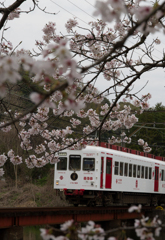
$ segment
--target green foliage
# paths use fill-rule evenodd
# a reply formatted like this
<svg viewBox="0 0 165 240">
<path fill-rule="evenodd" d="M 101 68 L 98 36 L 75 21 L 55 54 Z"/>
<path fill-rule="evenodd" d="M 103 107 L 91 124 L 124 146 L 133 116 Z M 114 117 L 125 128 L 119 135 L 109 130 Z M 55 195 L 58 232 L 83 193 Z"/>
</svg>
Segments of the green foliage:
<svg viewBox="0 0 165 240">
<path fill-rule="evenodd" d="M 47 180 L 47 176 L 45 176 L 37 180 L 36 184 L 37 182 L 37 186 L 38 185 L 42 186 L 46 184 Z"/>
<path fill-rule="evenodd" d="M 42 226 L 27 226 L 23 228 L 24 233 L 24 237 L 26 237 L 26 239 L 30 239 L 41 240 L 40 232 L 40 228 L 46 227 L 44 226 L 40 225 Z M 36 238 L 31 238 L 34 237 Z"/>
<path fill-rule="evenodd" d="M 52 166 L 51 164 L 48 164 L 43 167 L 41 168 L 36 168 L 36 167 L 32 169 L 31 176 L 34 182 L 35 180 L 35 182 L 41 179 L 47 178 L 49 176 Z"/>
<path fill-rule="evenodd" d="M 131 145 L 126 145 L 132 149 L 134 149 L 142 151 L 140 147 L 137 143 L 137 142 L 139 138 L 144 139 L 152 149 L 151 153 L 155 155 L 156 156 L 165 156 L 164 145 L 165 147 L 165 107 L 161 103 L 157 103 L 154 108 L 151 108 L 142 114 L 138 116 L 139 118 L 138 124 L 135 125 L 130 131 L 129 135 L 131 136 L 132 140 L 132 141 Z"/>
</svg>

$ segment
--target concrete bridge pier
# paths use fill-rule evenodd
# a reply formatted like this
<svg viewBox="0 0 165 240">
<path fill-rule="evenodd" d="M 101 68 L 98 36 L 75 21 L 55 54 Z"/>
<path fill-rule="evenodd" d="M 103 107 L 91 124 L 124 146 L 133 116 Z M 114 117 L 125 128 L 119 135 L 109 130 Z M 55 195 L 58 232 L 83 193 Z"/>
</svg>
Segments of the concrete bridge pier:
<svg viewBox="0 0 165 240">
<path fill-rule="evenodd" d="M 3 240 L 23 240 L 23 227 L 10 227 L 12 228 L 8 228 L 0 229 L 0 239 Z"/>
</svg>

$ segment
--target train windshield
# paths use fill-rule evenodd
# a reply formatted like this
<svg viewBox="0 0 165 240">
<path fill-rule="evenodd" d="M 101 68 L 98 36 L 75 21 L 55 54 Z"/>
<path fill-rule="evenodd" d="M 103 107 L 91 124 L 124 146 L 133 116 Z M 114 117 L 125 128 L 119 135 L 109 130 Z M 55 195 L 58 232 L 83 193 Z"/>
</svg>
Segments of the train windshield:
<svg viewBox="0 0 165 240">
<path fill-rule="evenodd" d="M 86 171 L 94 171 L 95 169 L 95 159 L 93 158 L 84 158 L 83 161 L 83 170 Z"/>
<path fill-rule="evenodd" d="M 57 170 L 67 170 L 67 158 L 65 157 L 59 157 L 60 160 L 57 164 Z"/>
<path fill-rule="evenodd" d="M 81 170 L 81 156 L 79 155 L 70 155 L 69 158 L 69 170 L 74 170 L 72 171 L 79 170 L 77 171 Z"/>
</svg>

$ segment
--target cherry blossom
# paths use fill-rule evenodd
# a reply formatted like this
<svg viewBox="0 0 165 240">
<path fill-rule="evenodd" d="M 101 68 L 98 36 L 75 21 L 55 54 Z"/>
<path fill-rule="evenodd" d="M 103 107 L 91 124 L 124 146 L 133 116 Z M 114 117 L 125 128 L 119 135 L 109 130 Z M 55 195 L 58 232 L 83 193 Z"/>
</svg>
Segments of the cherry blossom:
<svg viewBox="0 0 165 240">
<path fill-rule="evenodd" d="M 49 22 L 48 25 L 47 23 L 43 29 L 44 37 L 42 38 L 46 41 L 45 42 L 49 43 L 49 42 L 51 38 L 52 34 L 53 36 L 55 32 L 55 23 Z M 48 37 L 49 35 L 50 37 L 50 38 Z"/>
<path fill-rule="evenodd" d="M 36 158 L 33 158 L 33 163 L 35 167 L 40 168 L 41 168 L 46 165 L 47 162 L 46 161 L 44 157 L 38 158 L 34 157 Z"/>
<path fill-rule="evenodd" d="M 139 139 L 138 142 L 138 144 L 143 146 L 144 144 L 144 140 L 143 139 Z"/>
<path fill-rule="evenodd" d="M 7 156 L 5 154 L 1 154 L 3 155 L 0 155 L 0 167 L 2 167 L 5 163 L 7 159 Z"/>
<path fill-rule="evenodd" d="M 7 93 L 6 81 L 15 86 L 22 81 L 21 71 L 28 73 L 29 81 L 33 90 L 30 94 L 29 97 L 34 107 L 29 113 L 21 111 L 14 112 L 5 110 L 5 114 L 11 121 L 2 118 L 0 125 L 2 131 L 8 133 L 11 129 L 16 127 L 11 123 L 19 121 L 19 127 L 18 136 L 20 143 L 20 147 L 26 152 L 27 156 L 25 161 L 27 166 L 31 168 L 35 166 L 40 167 L 48 163 L 54 163 L 59 162 L 56 153 L 64 148 L 77 149 L 82 149 L 87 144 L 96 144 L 97 141 L 101 141 L 101 133 L 105 131 L 114 131 L 107 141 L 112 144 L 124 142 L 128 144 L 131 143 L 131 138 L 124 134 L 116 136 L 115 131 L 125 129 L 131 129 L 138 121 L 138 114 L 149 108 L 150 93 L 140 96 L 133 91 L 135 82 L 134 79 L 140 78 L 142 74 L 150 70 L 153 70 L 156 66 L 160 67 L 161 60 L 157 60 L 152 53 L 148 50 L 142 37 L 142 34 L 149 34 L 153 32 L 161 30 L 162 26 L 163 16 L 162 12 L 163 4 L 158 3 L 154 5 L 150 4 L 149 1 L 133 1 L 110 0 L 106 1 L 97 1 L 95 14 L 103 18 L 89 23 L 89 27 L 82 35 L 77 18 L 69 19 L 65 26 L 69 34 L 67 37 L 62 34 L 57 34 L 56 23 L 52 22 L 48 22 L 43 28 L 43 38 L 40 40 L 36 40 L 36 44 L 39 58 L 33 56 L 32 52 L 25 50 L 14 50 L 11 42 L 3 38 L 1 44 L 2 55 L 0 59 L 0 71 L 1 75 L 0 92 L 0 97 L 5 97 Z M 95 82 L 101 77 L 101 85 L 104 81 L 108 81 L 109 87 L 101 92 L 95 86 Z M 144 153 L 152 150 L 145 141 L 141 139 L 137 142 L 143 149 Z M 52 124 L 57 119 L 61 121 L 65 120 L 68 126 L 63 127 L 59 129 Z M 126 45 L 127 39 L 135 36 L 136 44 L 131 47 Z M 20 164 L 23 161 L 15 154 L 9 153 L 12 162 L 16 162 L 15 157 Z M 134 47 L 145 56 L 143 58 L 134 56 Z M 151 49 L 160 42 L 159 38 L 155 37 L 150 47 Z M 21 9 L 16 9 L 8 14 L 12 18 L 11 14 L 20 13 Z M 138 112 L 133 113 L 131 109 L 131 105 L 138 107 Z M 81 133 L 78 138 L 73 138 L 77 133 L 77 128 L 81 128 Z M 109 104 L 104 102 L 107 96 L 113 98 Z M 119 101 L 124 97 L 125 106 L 120 105 Z M 90 138 L 91 132 L 94 136 L 98 135 L 100 139 Z M 152 63 L 145 62 L 145 57 L 149 58 Z M 82 126 L 83 118 L 86 118 L 86 124 Z M 108 22 L 112 22 L 112 26 L 108 25 Z M 38 143 L 34 140 L 39 138 Z"/>
<path fill-rule="evenodd" d="M 103 231 L 105 230 L 98 224 L 91 220 L 86 223 L 86 226 L 81 227 L 72 219 L 71 219 L 60 225 L 60 229 L 62 232 L 63 236 L 56 237 L 56 239 L 62 240 L 60 239 L 68 240 L 67 237 L 73 238 L 74 237 L 84 240 L 91 239 L 95 239 L 102 240 L 106 239 L 111 240 L 115 240 L 120 239 L 120 230 L 123 233 L 121 234 L 126 233 L 127 227 L 128 226 L 121 227 L 118 229 L 111 229 L 107 231 Z M 162 222 L 159 220 L 158 216 L 156 216 L 152 219 L 151 219 L 142 215 L 139 219 L 135 219 L 134 225 L 135 226 L 131 228 L 134 229 L 137 236 L 141 239 L 151 240 L 155 240 L 155 236 L 156 237 L 160 236 L 161 226 Z M 141 212 L 142 207 L 140 204 L 137 206 L 131 206 L 128 210 L 130 213 L 134 211 Z M 43 239 L 49 239 L 44 237 L 48 237 L 48 235 L 51 235 L 53 229 L 42 229 L 43 237 Z M 117 237 L 109 236 L 111 232 L 115 232 L 113 231 L 118 232 L 118 236 Z M 124 239 L 129 240 L 134 240 L 130 238 L 125 235 L 125 236 L 122 235 L 122 239 L 124 237 Z M 108 238 L 107 236 L 108 233 Z"/>
<path fill-rule="evenodd" d="M 69 19 L 65 25 L 65 26 L 69 34 L 70 32 L 71 31 L 73 27 L 74 27 L 79 23 L 75 20 L 77 19 Z"/>
<path fill-rule="evenodd" d="M 140 203 L 138 206 L 132 206 L 128 209 L 128 213 L 129 211 L 130 213 L 134 211 L 141 212 L 142 206 Z"/>
<path fill-rule="evenodd" d="M 50 164 L 54 164 L 60 161 L 59 157 L 53 154 L 49 154 L 47 151 L 45 154 L 46 162 L 47 160 Z"/>
<path fill-rule="evenodd" d="M 25 159 L 25 162 L 28 168 L 30 169 L 34 168 L 33 159 L 32 161 L 32 156 L 29 156 L 29 158 Z M 36 158 L 34 155 L 33 158 Z"/>
<path fill-rule="evenodd" d="M 41 228 L 40 230 L 41 232 L 40 236 L 44 239 L 42 240 L 51 240 L 49 239 L 53 240 L 56 240 L 56 237 L 52 235 L 52 234 L 51 230 L 49 230 Z"/>
<path fill-rule="evenodd" d="M 72 220 L 69 220 L 62 224 L 61 223 L 60 229 L 63 231 L 69 230 L 67 229 L 70 228 L 74 222 L 73 218 Z"/>
<path fill-rule="evenodd" d="M 16 8 L 15 10 L 8 15 L 8 20 L 13 20 L 15 18 L 19 18 L 20 14 L 20 8 Z"/>
<path fill-rule="evenodd" d="M 139 228 L 141 229 L 137 229 L 135 230 L 138 237 L 140 237 L 140 239 L 144 239 L 155 240 L 154 236 L 153 238 L 153 233 L 147 230 L 149 229 L 146 228 Z"/>
<path fill-rule="evenodd" d="M 4 171 L 1 167 L 0 169 L 0 176 L 1 178 L 4 174 Z"/>
<path fill-rule="evenodd" d="M 156 237 L 160 235 L 161 227 L 160 227 L 162 223 L 161 220 L 158 219 L 158 216 L 155 216 L 152 221 L 148 218 L 150 217 L 145 217 L 142 215 L 141 219 L 135 219 L 134 225 L 135 227 L 135 231 L 137 236 L 141 238 L 139 239 L 150 239 L 155 240 L 154 235 L 156 236 Z M 132 212 L 134 211 L 141 212 L 142 205 L 141 207 L 140 203 L 138 206 L 131 206 L 128 210 L 128 212 Z"/>
<path fill-rule="evenodd" d="M 12 128 L 11 125 L 4 127 L 2 126 L 4 125 L 8 122 L 1 122 L 0 125 L 2 128 L 1 129 L 2 131 L 8 133 L 6 132 L 10 132 L 11 128 Z"/>
<path fill-rule="evenodd" d="M 147 147 L 144 146 L 143 148 L 144 152 L 151 152 L 152 149 L 150 147 L 146 146 Z"/>
<path fill-rule="evenodd" d="M 0 47 L 1 54 L 0 59 L 0 92 L 2 113 L 0 127 L 4 134 L 8 134 L 12 129 L 16 130 L 20 146 L 26 153 L 25 162 L 29 168 L 42 167 L 49 163 L 54 164 L 60 160 L 55 153 L 66 148 L 80 150 L 88 144 L 95 145 L 102 140 L 102 132 L 107 131 L 114 131 L 107 141 L 111 144 L 124 142 L 129 144 L 131 140 L 126 133 L 116 134 L 118 130 L 132 128 L 138 121 L 138 115 L 149 108 L 150 93 L 141 96 L 133 90 L 137 80 L 147 72 L 159 68 L 164 68 L 164 56 L 154 56 L 154 47 L 162 42 L 156 35 L 148 47 L 145 40 L 152 34 L 160 32 L 164 33 L 164 2 L 138 1 L 107 0 L 103 1 L 96 1 L 96 9 L 94 15 L 102 18 L 95 21 L 91 21 L 83 34 L 77 19 L 69 19 L 65 25 L 68 35 L 57 34 L 58 30 L 54 22 L 48 22 L 42 29 L 43 35 L 41 40 L 36 40 L 37 51 L 32 52 L 28 50 L 14 48 L 10 40 L 6 39 L 5 34 L 8 29 L 7 21 L 17 18 L 23 13 L 21 6 L 23 1 L 16 1 L 9 7 L 1 6 L 2 19 L 0 20 L 2 32 Z M 23 83 L 32 89 L 27 99 L 33 103 L 31 108 L 14 111 L 9 105 L 7 94 L 11 95 L 11 88 L 19 87 Z M 147 218 L 135 220 L 136 233 L 142 239 L 154 239 L 154 236 L 159 236 L 161 228 L 161 223 L 156 216 L 152 221 Z M 81 239 L 96 239 L 104 239 L 105 233 L 103 229 L 90 220 L 87 225 L 77 232 Z M 0 167 L 9 159 L 15 166 L 22 163 L 24 159 L 15 153 L 11 148 L 7 152 L 0 155 Z M 67 240 L 66 236 L 53 237 L 51 230 L 41 229 L 41 237 L 46 240 L 50 239 Z M 77 225 L 71 220 L 61 225 L 61 230 L 68 231 Z M 138 144 L 142 147 L 144 152 L 150 152 L 151 148 L 145 140 L 139 139 Z M 100 78 L 102 86 L 108 80 L 108 87 L 101 91 L 95 87 Z M 25 12 L 30 14 L 36 8 L 41 9 L 38 1 L 33 1 L 35 7 Z M 130 211 L 140 211 L 141 206 L 131 206 Z M 66 124 L 63 128 L 56 123 L 65 120 Z M 132 112 L 131 105 L 139 109 L 136 113 Z M 4 175 L 4 170 L 0 168 L 0 176 Z M 110 98 L 110 103 L 105 103 L 106 97 Z M 123 97 L 125 105 L 119 103 Z M 86 123 L 82 127 L 83 117 Z M 115 240 L 113 236 L 108 240 Z M 77 134 L 78 127 L 81 133 Z M 95 138 L 97 132 L 99 138 Z M 24 76 L 25 72 L 28 81 Z M 129 42 L 133 38 L 133 43 Z M 137 57 L 135 51 L 138 51 Z"/>
<path fill-rule="evenodd" d="M 8 154 L 8 158 L 9 156 L 10 158 L 14 157 L 14 152 L 11 148 L 8 152 L 7 156 Z"/>
<path fill-rule="evenodd" d="M 126 10 L 125 7 L 124 2 L 121 0 L 116 1 L 112 0 L 113 1 L 107 1 L 107 3 L 105 2 L 97 1 L 95 6 L 97 10 L 94 13 L 95 16 L 99 16 L 97 15 L 101 14 L 102 20 L 106 22 L 111 22 L 115 19 L 119 20 L 121 14 Z"/>
<path fill-rule="evenodd" d="M 96 238 L 99 240 L 104 240 L 104 233 L 105 233 L 103 229 L 98 225 L 94 225 L 96 224 L 92 221 L 89 221 L 86 226 L 87 227 L 82 227 L 80 232 L 79 230 L 79 232 L 78 237 L 83 240 L 87 239 L 88 236 L 90 240 L 90 237 L 93 237 L 93 235 L 96 235 Z"/>
<path fill-rule="evenodd" d="M 22 163 L 22 157 L 19 157 L 18 155 L 16 156 L 10 157 L 10 161 L 14 164 L 12 165 L 18 165 Z"/>
<path fill-rule="evenodd" d="M 44 145 L 42 144 L 38 145 L 37 144 L 35 151 L 37 154 L 41 154 L 41 153 L 45 152 L 46 149 Z"/>
</svg>

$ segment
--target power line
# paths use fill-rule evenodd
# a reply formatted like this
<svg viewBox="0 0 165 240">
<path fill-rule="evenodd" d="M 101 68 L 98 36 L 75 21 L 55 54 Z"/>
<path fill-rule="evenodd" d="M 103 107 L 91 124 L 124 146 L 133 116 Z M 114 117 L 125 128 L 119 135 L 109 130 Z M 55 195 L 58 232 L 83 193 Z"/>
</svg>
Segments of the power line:
<svg viewBox="0 0 165 240">
<path fill-rule="evenodd" d="M 144 128 L 148 129 L 157 130 L 165 130 L 165 128 L 161 128 L 151 127 L 144 126 L 134 125 L 136 127 Z"/>
<path fill-rule="evenodd" d="M 50 0 L 52 3 L 58 6 L 63 9 L 63 10 L 67 12 L 78 19 L 83 22 L 89 26 L 89 24 L 80 18 L 78 17 L 74 14 L 64 8 L 60 5 L 56 3 L 52 0 Z M 93 18 L 94 20 L 98 20 L 96 19 L 91 15 L 89 14 L 85 11 L 69 0 L 66 0 L 69 2 L 79 9 L 85 13 L 89 16 Z M 96 7 L 91 4 L 86 0 L 85 0 L 86 2 L 95 8 Z M 162 53 L 162 52 L 155 48 L 155 50 L 161 53 Z M 133 42 L 129 40 L 127 41 L 130 42 L 132 45 L 133 43 Z M 142 54 L 139 55 L 144 56 Z M 158 56 L 157 58 L 159 59 Z M 155 55 L 154 57 L 156 57 Z M 145 57 L 146 59 L 146 56 Z"/>
<path fill-rule="evenodd" d="M 147 123 L 149 122 L 145 123 L 138 122 L 138 124 L 147 124 L 148 125 L 149 124 L 154 125 L 158 124 L 165 125 L 165 122 L 156 123 L 158 122 Z"/>
<path fill-rule="evenodd" d="M 86 2 L 94 8 L 96 7 L 90 3 L 86 0 L 85 0 Z"/>
<path fill-rule="evenodd" d="M 86 2 L 90 5 L 95 9 L 97 8 L 86 0 L 83 0 Z M 156 51 L 162 54 L 163 53 L 159 50 L 155 48 L 154 48 Z M 133 41 L 132 43 L 129 39 L 128 42 L 131 42 L 129 43 L 133 44 Z M 158 56 L 153 56 L 156 57 Z M 70 0 L 68 0 L 68 1 L 69 1 Z M 88 15 L 89 15 L 89 14 L 88 13 Z"/>
<path fill-rule="evenodd" d="M 54 0 L 50 0 L 51 2 L 61 8 L 65 11 L 67 12 L 81 21 L 88 25 L 88 23 L 78 17 L 72 13 L 61 6 L 53 1 Z"/>
<path fill-rule="evenodd" d="M 144 113 L 149 113 L 153 112 L 154 113 L 161 112 L 165 112 L 165 110 L 144 110 L 143 114 Z"/>
<path fill-rule="evenodd" d="M 66 0 L 69 2 L 79 9 L 85 13 L 89 16 L 93 18 L 94 20 L 98 20 L 96 19 L 91 15 L 89 14 L 81 8 L 79 7 L 75 4 L 69 0 Z"/>
</svg>

